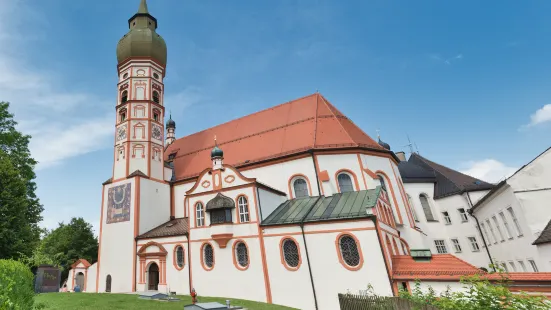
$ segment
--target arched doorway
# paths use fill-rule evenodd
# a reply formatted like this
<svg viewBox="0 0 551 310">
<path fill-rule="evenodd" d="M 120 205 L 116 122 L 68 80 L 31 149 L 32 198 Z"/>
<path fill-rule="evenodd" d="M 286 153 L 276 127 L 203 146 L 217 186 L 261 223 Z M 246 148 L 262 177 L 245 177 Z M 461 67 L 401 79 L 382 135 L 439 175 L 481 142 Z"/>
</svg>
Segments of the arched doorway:
<svg viewBox="0 0 551 310">
<path fill-rule="evenodd" d="M 112 279 L 111 275 L 107 275 L 106 282 L 106 287 L 105 291 L 107 292 L 111 292 L 111 289 Z"/>
<path fill-rule="evenodd" d="M 82 272 L 78 272 L 75 278 L 75 285 L 77 285 L 79 286 L 81 291 L 83 290 L 84 286 L 84 274 Z"/>
<path fill-rule="evenodd" d="M 148 270 L 148 290 L 158 290 L 159 278 L 159 268 L 157 264 L 155 263 L 151 263 Z"/>
</svg>

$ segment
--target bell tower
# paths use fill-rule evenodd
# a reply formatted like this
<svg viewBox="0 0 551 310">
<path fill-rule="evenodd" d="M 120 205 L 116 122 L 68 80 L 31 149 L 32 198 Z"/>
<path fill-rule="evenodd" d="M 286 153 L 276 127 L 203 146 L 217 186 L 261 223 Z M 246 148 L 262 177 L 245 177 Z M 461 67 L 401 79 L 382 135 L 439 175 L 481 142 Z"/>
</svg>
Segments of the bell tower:
<svg viewBox="0 0 551 310">
<path fill-rule="evenodd" d="M 170 200 L 170 185 L 165 181 L 164 170 L 164 80 L 166 71 L 167 51 L 165 42 L 161 36 L 156 33 L 157 21 L 149 12 L 146 0 L 141 0 L 138 11 L 128 21 L 129 31 L 118 42 L 116 53 L 118 62 L 117 69 L 118 76 L 115 125 L 114 161 L 112 177 L 103 184 L 98 261 L 96 277 L 96 292 L 105 292 L 122 293 L 146 290 L 144 263 L 138 254 L 136 237 L 169 220 L 171 211 Z M 157 284 L 160 291 L 166 290 L 166 280 L 163 276 Z M 166 268 L 163 261 L 156 261 L 160 273 Z"/>
</svg>

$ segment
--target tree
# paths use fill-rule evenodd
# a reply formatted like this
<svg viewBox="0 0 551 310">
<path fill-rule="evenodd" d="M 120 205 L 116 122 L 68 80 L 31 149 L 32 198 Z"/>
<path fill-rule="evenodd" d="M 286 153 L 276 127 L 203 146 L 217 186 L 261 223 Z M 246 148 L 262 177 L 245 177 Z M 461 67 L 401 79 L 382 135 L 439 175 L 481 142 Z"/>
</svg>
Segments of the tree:
<svg viewBox="0 0 551 310">
<path fill-rule="evenodd" d="M 1 187 L 4 197 L 0 204 L 0 215 L 2 219 L 0 223 L 0 258 L 18 258 L 22 256 L 29 256 L 39 242 L 41 229 L 37 224 L 42 220 L 41 213 L 43 209 L 35 193 L 36 188 L 34 168 L 37 163 L 31 156 L 28 146 L 31 136 L 22 134 L 14 128 L 17 124 L 13 118 L 13 114 L 9 113 L 9 103 L 0 101 L 0 147 L 2 167 L 0 171 Z M 17 188 L 17 195 L 6 193 L 7 188 Z"/>
<path fill-rule="evenodd" d="M 34 256 L 37 263 L 51 261 L 55 265 L 62 269 L 62 279 L 66 278 L 70 265 L 78 259 L 82 258 L 87 260 L 91 263 L 97 262 L 98 250 L 98 239 L 93 235 L 92 225 L 88 223 L 82 218 L 72 218 L 68 224 L 60 223 L 59 227 L 47 233 L 41 242 Z"/>
</svg>

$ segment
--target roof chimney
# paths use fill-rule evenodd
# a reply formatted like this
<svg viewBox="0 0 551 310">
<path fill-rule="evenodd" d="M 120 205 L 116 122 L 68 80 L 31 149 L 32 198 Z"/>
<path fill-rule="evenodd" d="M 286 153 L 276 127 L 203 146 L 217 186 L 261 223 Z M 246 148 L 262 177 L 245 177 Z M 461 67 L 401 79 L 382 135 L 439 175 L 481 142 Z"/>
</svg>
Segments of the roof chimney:
<svg viewBox="0 0 551 310">
<path fill-rule="evenodd" d="M 400 152 L 395 153 L 396 155 L 400 160 L 401 161 L 406 161 L 406 159 L 405 152 L 402 151 Z"/>
</svg>

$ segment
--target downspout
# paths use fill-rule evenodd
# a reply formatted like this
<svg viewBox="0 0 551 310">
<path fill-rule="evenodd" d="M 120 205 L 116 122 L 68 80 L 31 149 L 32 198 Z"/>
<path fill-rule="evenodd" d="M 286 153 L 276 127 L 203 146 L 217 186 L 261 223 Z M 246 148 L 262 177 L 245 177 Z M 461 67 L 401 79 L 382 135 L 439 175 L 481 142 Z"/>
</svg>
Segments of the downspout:
<svg viewBox="0 0 551 310">
<path fill-rule="evenodd" d="M 393 286 L 393 281 L 392 277 L 390 273 L 390 268 L 387 261 L 385 257 L 387 253 L 383 246 L 383 245 L 380 234 L 380 227 L 378 222 L 378 218 L 375 216 L 373 216 L 372 219 L 375 225 L 377 231 L 377 235 L 380 247 L 381 253 L 383 255 L 383 259 L 384 261 L 387 274 L 391 288 L 392 290 Z"/>
<path fill-rule="evenodd" d="M 190 249 L 190 245 L 189 238 L 188 234 L 185 234 L 186 238 L 188 247 L 187 249 L 188 263 L 188 272 L 189 290 L 191 295 L 192 290 L 193 290 L 192 286 L 191 273 L 191 262 Z"/>
<path fill-rule="evenodd" d="M 314 154 L 313 150 L 308 151 L 310 152 L 313 162 L 315 173 L 317 185 L 318 191 L 318 195 L 321 196 L 321 188 L 319 180 L 318 171 L 318 169 L 314 155 Z"/>
<path fill-rule="evenodd" d="M 495 273 L 496 269 L 494 263 L 489 251 L 489 247 L 488 246 L 484 235 L 480 227 L 480 224 L 478 218 L 474 215 L 472 202 L 468 191 L 466 191 L 467 197 L 467 201 L 469 205 L 469 209 L 468 211 L 469 215 L 473 217 L 475 219 L 479 233 L 481 236 L 489 259 L 492 267 Z"/>
<path fill-rule="evenodd" d="M 315 305 L 315 309 L 317 310 L 318 309 L 318 305 L 316 292 L 314 282 L 309 256 L 309 253 L 307 244 L 304 231 L 304 221 L 313 208 L 321 198 L 321 196 L 320 195 L 317 199 L 308 210 L 300 222 L 300 226 L 304 244 L 305 248 L 306 257 L 308 265 L 308 268 L 313 294 Z M 318 185 L 319 187 L 319 183 L 318 181 Z"/>
</svg>

